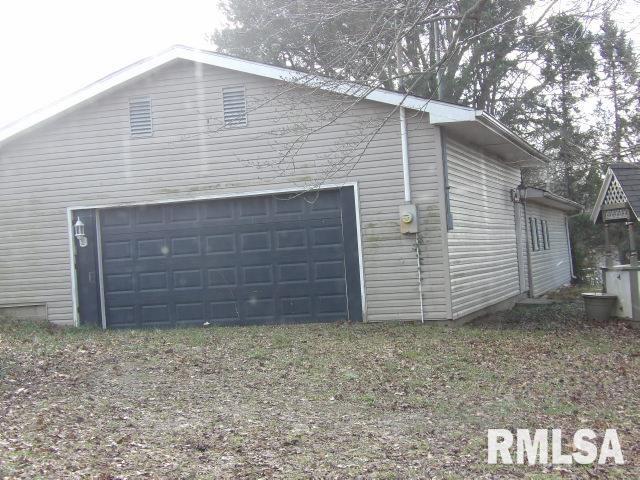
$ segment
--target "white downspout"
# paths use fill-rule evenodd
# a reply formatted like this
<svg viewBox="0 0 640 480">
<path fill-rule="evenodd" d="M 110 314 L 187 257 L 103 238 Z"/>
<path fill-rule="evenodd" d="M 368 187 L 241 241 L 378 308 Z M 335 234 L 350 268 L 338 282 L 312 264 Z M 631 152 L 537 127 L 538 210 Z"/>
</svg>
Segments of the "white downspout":
<svg viewBox="0 0 640 480">
<path fill-rule="evenodd" d="M 521 197 L 521 201 L 523 206 L 523 213 L 525 220 L 525 228 L 526 236 L 525 234 L 527 261 L 527 277 L 529 290 L 528 294 L 529 298 L 534 298 L 534 291 L 532 263 L 532 259 L 531 246 L 532 242 L 530 221 L 527 212 L 527 203 L 526 186 L 522 191 Z"/>
<path fill-rule="evenodd" d="M 419 291 L 420 309 L 421 323 L 424 324 L 424 315 L 423 294 L 423 290 L 421 270 L 421 261 L 420 242 L 420 238 L 419 234 L 416 234 L 416 247 L 417 265 L 418 281 Z"/>
<path fill-rule="evenodd" d="M 405 108 L 400 106 L 400 125 L 401 133 L 402 155 L 404 186 L 405 201 L 409 203 L 411 202 L 410 171 L 409 166 L 408 139 Z"/>
<path fill-rule="evenodd" d="M 400 106 L 400 121 L 401 137 L 402 159 L 403 169 L 404 191 L 405 202 L 411 203 L 411 197 L 410 172 L 408 148 L 408 139 L 405 108 Z M 420 238 L 419 233 L 416 236 L 416 245 L 415 245 L 417 260 L 417 267 L 419 294 L 420 309 L 421 323 L 424 323 L 424 313 L 423 290 L 421 270 Z"/>
</svg>

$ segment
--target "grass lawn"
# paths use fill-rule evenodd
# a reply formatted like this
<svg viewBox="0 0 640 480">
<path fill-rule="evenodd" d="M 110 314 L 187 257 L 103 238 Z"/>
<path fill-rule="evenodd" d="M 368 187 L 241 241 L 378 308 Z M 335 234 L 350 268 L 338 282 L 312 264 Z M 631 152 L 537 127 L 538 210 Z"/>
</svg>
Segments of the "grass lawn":
<svg viewBox="0 0 640 480">
<path fill-rule="evenodd" d="M 454 329 L 406 325 L 326 325 L 195 329 L 167 331 L 108 331 L 61 329 L 31 324 L 0 323 L 0 478 L 257 478 L 261 477 L 466 478 L 640 478 L 640 333 L 621 324 L 583 323 L 580 304 L 570 303 L 516 310 L 475 325 Z M 486 464 L 486 428 L 562 428 L 568 440 L 578 428 L 592 428 L 602 435 L 605 428 L 617 428 L 627 465 L 621 466 L 492 466 Z"/>
</svg>

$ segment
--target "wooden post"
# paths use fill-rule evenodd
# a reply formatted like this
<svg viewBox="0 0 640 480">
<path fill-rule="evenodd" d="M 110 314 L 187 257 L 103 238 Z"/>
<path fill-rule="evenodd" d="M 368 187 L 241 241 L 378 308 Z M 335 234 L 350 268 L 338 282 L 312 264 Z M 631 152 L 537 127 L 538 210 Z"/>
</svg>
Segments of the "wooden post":
<svg viewBox="0 0 640 480">
<path fill-rule="evenodd" d="M 609 234 L 609 228 L 608 223 L 604 223 L 604 229 L 605 251 L 605 266 L 608 268 L 612 266 L 613 262 L 612 263 L 611 252 Z"/>
<path fill-rule="evenodd" d="M 629 239 L 630 257 L 630 266 L 637 266 L 637 254 L 635 241 L 634 228 L 634 221 L 627 222 Z"/>
</svg>

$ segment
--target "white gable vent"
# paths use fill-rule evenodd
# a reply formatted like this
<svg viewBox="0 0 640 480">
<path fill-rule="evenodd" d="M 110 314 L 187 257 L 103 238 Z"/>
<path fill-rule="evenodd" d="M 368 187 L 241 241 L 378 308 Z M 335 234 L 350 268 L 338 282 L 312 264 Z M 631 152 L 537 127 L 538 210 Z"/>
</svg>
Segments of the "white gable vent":
<svg viewBox="0 0 640 480">
<path fill-rule="evenodd" d="M 130 127 L 131 135 L 136 137 L 141 136 L 150 136 L 152 133 L 152 116 L 151 101 L 150 97 L 139 97 L 130 99 L 129 105 L 130 121 Z"/>
<path fill-rule="evenodd" d="M 244 87 L 230 87 L 226 88 L 223 88 L 223 99 L 224 121 L 225 127 L 239 127 L 247 125 L 247 116 L 245 94 Z"/>
</svg>

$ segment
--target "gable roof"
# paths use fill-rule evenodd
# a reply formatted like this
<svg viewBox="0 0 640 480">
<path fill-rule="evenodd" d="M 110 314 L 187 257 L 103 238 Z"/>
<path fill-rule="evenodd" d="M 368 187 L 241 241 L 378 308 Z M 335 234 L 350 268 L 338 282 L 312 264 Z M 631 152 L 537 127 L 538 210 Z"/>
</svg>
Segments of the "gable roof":
<svg viewBox="0 0 640 480">
<path fill-rule="evenodd" d="M 119 70 L 46 107 L 41 109 L 6 126 L 0 132 L 0 145 L 13 137 L 86 101 L 113 88 L 170 62 L 179 59 L 186 60 L 268 78 L 302 85 L 382 103 L 428 113 L 431 124 L 440 125 L 460 136 L 518 166 L 536 167 L 543 166 L 548 159 L 523 139 L 484 111 L 464 106 L 419 97 L 378 88 L 374 89 L 350 82 L 335 80 L 294 70 L 184 46 L 176 45 L 154 56 L 143 59 Z"/>
<path fill-rule="evenodd" d="M 627 203 L 636 219 L 638 219 L 638 213 L 640 213 L 640 166 L 629 163 L 615 163 L 610 165 L 600 190 L 591 215 L 591 220 L 595 223 L 598 221 L 602 208 L 606 204 L 607 194 L 611 187 L 618 185 L 622 189 L 621 203 Z"/>
</svg>

